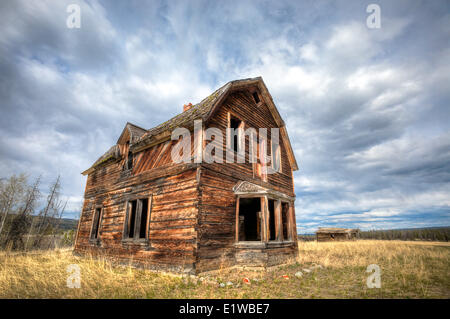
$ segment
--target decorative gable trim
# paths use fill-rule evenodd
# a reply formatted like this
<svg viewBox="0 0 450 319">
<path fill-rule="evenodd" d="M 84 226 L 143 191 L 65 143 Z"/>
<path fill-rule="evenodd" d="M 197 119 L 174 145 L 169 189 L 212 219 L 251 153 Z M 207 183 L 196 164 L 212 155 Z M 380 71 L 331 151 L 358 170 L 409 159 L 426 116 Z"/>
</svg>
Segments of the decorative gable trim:
<svg viewBox="0 0 450 319">
<path fill-rule="evenodd" d="M 295 197 L 289 196 L 285 194 L 278 191 L 263 187 L 247 181 L 239 181 L 233 188 L 234 193 L 237 195 L 270 195 L 277 198 L 285 199 L 291 201 L 295 200 Z"/>
</svg>

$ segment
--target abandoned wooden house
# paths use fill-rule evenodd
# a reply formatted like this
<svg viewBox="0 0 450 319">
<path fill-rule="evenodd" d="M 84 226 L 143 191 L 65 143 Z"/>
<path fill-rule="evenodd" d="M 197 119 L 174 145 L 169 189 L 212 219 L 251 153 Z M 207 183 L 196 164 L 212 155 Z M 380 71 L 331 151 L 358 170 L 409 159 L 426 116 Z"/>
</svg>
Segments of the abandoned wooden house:
<svg viewBox="0 0 450 319">
<path fill-rule="evenodd" d="M 319 228 L 316 232 L 316 237 L 317 241 L 336 241 L 353 240 L 357 238 L 359 234 L 359 229 L 334 228 L 325 228 L 319 227 Z"/>
<path fill-rule="evenodd" d="M 236 265 L 241 266 L 266 267 L 286 263 L 297 255 L 297 236 L 294 203 L 295 199 L 293 174 L 298 168 L 285 125 L 261 77 L 229 82 L 196 105 L 184 105 L 182 112 L 166 122 L 149 130 L 127 123 L 116 143 L 88 169 L 81 174 L 87 175 L 83 207 L 78 227 L 74 251 L 78 254 L 100 254 L 122 262 L 129 262 L 151 269 L 175 272 L 198 273 Z M 268 128 L 266 137 L 262 137 L 270 162 L 261 161 L 259 151 L 256 162 L 249 160 L 249 137 L 245 134 L 223 142 L 223 149 L 231 152 L 235 157 L 239 156 L 236 145 L 244 141 L 245 161 L 241 163 L 194 161 L 195 157 L 205 151 L 206 143 L 205 131 L 211 127 L 219 128 L 225 137 L 227 128 Z M 193 133 L 190 137 L 193 147 L 187 162 L 175 163 L 171 157 L 172 151 L 182 140 L 172 140 L 171 133 L 176 127 L 184 127 Z M 271 143 L 271 128 L 279 128 L 279 144 Z M 200 130 L 195 130 L 194 120 L 202 120 Z M 276 172 L 268 174 L 264 168 L 270 165 Z"/>
</svg>

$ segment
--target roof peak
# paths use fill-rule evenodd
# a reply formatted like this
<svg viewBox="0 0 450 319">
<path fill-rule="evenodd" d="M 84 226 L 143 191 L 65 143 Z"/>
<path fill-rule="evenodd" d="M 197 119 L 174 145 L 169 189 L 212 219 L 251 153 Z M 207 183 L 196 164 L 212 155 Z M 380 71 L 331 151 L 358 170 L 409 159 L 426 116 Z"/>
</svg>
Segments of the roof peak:
<svg viewBox="0 0 450 319">
<path fill-rule="evenodd" d="M 127 121 L 126 125 L 130 125 L 135 126 L 133 127 L 146 131 L 148 130 L 144 128 L 128 121 Z"/>
<path fill-rule="evenodd" d="M 176 115 L 170 119 L 148 130 L 130 122 L 127 122 L 117 142 L 118 145 L 124 139 L 131 138 L 131 151 L 136 152 L 151 146 L 167 137 L 167 133 L 178 127 L 193 125 L 194 120 L 201 119 L 206 122 L 211 118 L 230 92 L 252 86 L 257 86 L 262 94 L 265 101 L 276 123 L 281 129 L 282 137 L 286 138 L 288 156 L 294 170 L 298 170 L 298 166 L 296 162 L 295 157 L 284 123 L 261 76 L 256 77 L 232 80 L 227 82 L 197 104 L 193 105 L 187 110 Z"/>
</svg>

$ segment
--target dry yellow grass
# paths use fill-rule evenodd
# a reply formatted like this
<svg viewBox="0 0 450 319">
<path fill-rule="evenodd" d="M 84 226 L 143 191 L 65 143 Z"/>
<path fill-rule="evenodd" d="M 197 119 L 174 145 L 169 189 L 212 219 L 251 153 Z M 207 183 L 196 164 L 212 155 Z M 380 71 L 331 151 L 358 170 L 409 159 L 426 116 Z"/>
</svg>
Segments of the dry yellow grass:
<svg viewBox="0 0 450 319">
<path fill-rule="evenodd" d="M 327 243 L 299 242 L 299 258 L 292 264 L 263 272 L 223 269 L 208 275 L 209 280 L 220 282 L 230 281 L 234 283 L 232 287 L 219 288 L 217 284 L 211 284 L 129 267 L 115 266 L 105 259 L 72 256 L 71 250 L 65 249 L 30 254 L 14 254 L 0 251 L 0 298 L 450 298 L 450 245 L 446 243 L 388 241 L 356 241 Z M 366 280 L 369 275 L 366 271 L 368 264 L 378 264 L 381 269 L 381 288 L 367 289 Z M 68 275 L 66 269 L 69 264 L 78 264 L 81 271 L 81 288 L 67 288 L 66 283 Z M 294 277 L 295 273 L 306 268 L 310 269 L 315 264 L 322 265 L 323 269 L 317 268 L 299 278 Z M 242 285 L 242 277 L 257 279 L 249 285 Z M 289 275 L 288 281 L 280 276 Z"/>
</svg>

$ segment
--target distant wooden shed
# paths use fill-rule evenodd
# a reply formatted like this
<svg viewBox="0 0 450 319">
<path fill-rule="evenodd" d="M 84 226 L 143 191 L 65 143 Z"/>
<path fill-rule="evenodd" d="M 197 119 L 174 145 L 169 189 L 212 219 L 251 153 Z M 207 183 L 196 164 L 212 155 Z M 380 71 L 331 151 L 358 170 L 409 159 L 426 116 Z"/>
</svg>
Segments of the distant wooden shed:
<svg viewBox="0 0 450 319">
<path fill-rule="evenodd" d="M 356 239 L 359 233 L 359 229 L 334 228 L 325 228 L 319 227 L 319 228 L 316 232 L 316 237 L 317 241 L 338 241 L 351 240 Z"/>
</svg>

